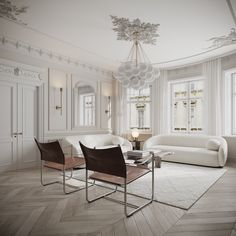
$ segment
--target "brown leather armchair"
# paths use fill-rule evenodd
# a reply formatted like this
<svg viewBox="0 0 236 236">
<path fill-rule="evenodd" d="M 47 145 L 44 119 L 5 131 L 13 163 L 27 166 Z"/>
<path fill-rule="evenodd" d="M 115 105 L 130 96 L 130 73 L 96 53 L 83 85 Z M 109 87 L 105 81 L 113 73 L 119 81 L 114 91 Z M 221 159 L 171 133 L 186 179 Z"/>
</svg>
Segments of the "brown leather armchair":
<svg viewBox="0 0 236 236">
<path fill-rule="evenodd" d="M 63 181 L 62 181 L 63 186 L 63 190 L 65 194 L 68 194 L 85 188 L 83 187 L 84 188 L 80 188 L 73 186 L 69 186 L 77 189 L 70 191 L 66 191 L 66 171 L 69 170 L 71 171 L 71 175 L 68 179 L 72 178 L 73 172 L 73 168 L 85 165 L 85 161 L 84 158 L 75 157 L 71 157 L 65 158 L 65 156 L 58 141 L 51 142 L 47 143 L 39 143 L 35 137 L 35 141 L 39 149 L 41 156 L 41 166 L 40 170 L 41 176 L 41 184 L 44 186 L 62 182 L 57 181 L 46 183 L 43 182 L 43 167 L 45 167 L 60 171 L 62 171 L 63 175 Z"/>
<path fill-rule="evenodd" d="M 80 143 L 81 148 L 86 162 L 86 199 L 89 203 L 104 197 L 109 200 L 124 204 L 124 211 L 127 217 L 128 217 L 149 204 L 153 201 L 154 189 L 154 159 L 153 154 L 151 159 L 152 161 L 152 190 L 151 197 L 147 198 L 133 193 L 132 194 L 127 192 L 127 185 L 138 179 L 143 176 L 151 172 L 151 170 L 146 166 L 130 166 L 126 165 L 120 146 L 116 147 L 107 149 L 92 149 L 87 147 Z M 93 199 L 89 199 L 88 192 L 88 180 L 89 178 L 96 181 L 104 182 L 110 184 L 115 185 L 115 189 L 105 194 L 99 196 Z M 135 205 L 127 202 L 127 193 L 141 198 L 148 199 L 148 202 L 140 206 Z M 117 191 L 124 192 L 124 201 L 119 201 L 112 198 L 108 198 L 107 196 Z M 135 208 L 132 212 L 128 213 L 127 206 Z M 123 187 L 125 191 L 118 190 L 117 188 L 118 186 Z M 93 171 L 95 172 L 88 177 L 88 171 Z"/>
</svg>

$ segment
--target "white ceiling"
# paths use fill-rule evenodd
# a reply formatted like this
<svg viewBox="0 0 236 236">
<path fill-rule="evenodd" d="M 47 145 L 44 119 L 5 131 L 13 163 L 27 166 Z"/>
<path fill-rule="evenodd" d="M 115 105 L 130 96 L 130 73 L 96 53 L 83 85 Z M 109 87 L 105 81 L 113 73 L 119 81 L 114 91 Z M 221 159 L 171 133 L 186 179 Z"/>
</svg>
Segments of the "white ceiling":
<svg viewBox="0 0 236 236">
<path fill-rule="evenodd" d="M 114 69 L 120 62 L 125 60 L 131 47 L 131 43 L 124 41 L 117 41 L 116 34 L 112 29 L 112 23 L 109 15 L 114 15 L 120 17 L 125 17 L 131 20 L 138 18 L 142 21 L 151 23 L 160 24 L 159 31 L 160 36 L 157 40 L 157 45 L 142 45 L 152 63 L 159 63 L 164 65 L 163 62 L 177 60 L 177 63 L 182 63 L 181 58 L 190 57 L 189 61 L 198 60 L 200 56 L 191 58 L 193 55 L 200 54 L 208 50 L 211 45 L 210 38 L 219 36 L 226 35 L 230 32 L 230 28 L 236 27 L 227 5 L 226 0 L 118 0 L 46 0 L 15 0 L 14 3 L 18 6 L 28 6 L 28 11 L 18 17 L 27 24 L 26 30 L 36 31 L 53 38 L 67 43 L 75 49 L 73 50 L 68 50 L 66 55 L 83 60 L 82 55 L 89 55 L 93 63 L 97 63 L 108 69 Z M 232 45 L 200 55 L 203 58 L 231 51 L 236 49 L 236 45 Z M 236 0 L 231 0 L 234 10 L 236 9 Z M 9 27 L 3 31 L 6 34 L 11 31 Z M 35 39 L 27 38 L 30 41 Z"/>
</svg>

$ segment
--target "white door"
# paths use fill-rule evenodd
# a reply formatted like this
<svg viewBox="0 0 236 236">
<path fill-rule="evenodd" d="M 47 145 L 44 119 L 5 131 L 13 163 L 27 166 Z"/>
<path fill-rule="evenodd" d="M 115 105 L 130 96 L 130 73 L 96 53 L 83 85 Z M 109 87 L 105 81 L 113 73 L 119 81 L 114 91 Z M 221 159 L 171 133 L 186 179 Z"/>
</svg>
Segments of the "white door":
<svg viewBox="0 0 236 236">
<path fill-rule="evenodd" d="M 16 101 L 17 97 L 17 85 L 12 83 L 0 82 L 0 112 L 1 110 L 0 117 L 0 170 L 4 170 L 15 169 L 17 168 L 17 134 L 16 136 L 17 130 L 17 106 Z"/>
<path fill-rule="evenodd" d="M 35 165 L 38 159 L 37 149 L 34 141 L 34 137 L 37 137 L 37 94 L 37 87 L 33 86 L 23 85 L 15 83 L 0 82 L 0 107 L 1 111 L 0 128 L 0 170 L 4 170 L 17 169 L 23 168 Z"/>
<path fill-rule="evenodd" d="M 25 85 L 18 85 L 18 106 L 17 104 L 18 109 L 17 136 L 18 146 L 17 144 L 18 150 L 18 168 L 23 168 L 35 165 L 38 159 L 38 154 L 36 145 L 33 137 L 37 137 L 37 127 L 38 121 L 37 116 L 38 118 L 37 111 L 37 87 L 33 86 Z"/>
</svg>

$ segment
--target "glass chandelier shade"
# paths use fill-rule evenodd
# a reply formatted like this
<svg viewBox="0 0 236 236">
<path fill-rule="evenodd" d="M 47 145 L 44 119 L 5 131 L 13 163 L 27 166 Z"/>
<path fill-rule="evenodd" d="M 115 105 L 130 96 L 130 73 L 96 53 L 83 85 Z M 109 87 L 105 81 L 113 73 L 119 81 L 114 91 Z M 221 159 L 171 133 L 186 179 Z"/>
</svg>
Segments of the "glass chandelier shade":
<svg viewBox="0 0 236 236">
<path fill-rule="evenodd" d="M 150 83 L 160 76 L 160 72 L 159 68 L 155 67 L 152 66 L 144 52 L 138 40 L 135 40 L 128 57 L 127 61 L 122 63 L 121 64 L 118 68 L 117 73 L 114 74 L 114 77 L 117 79 L 122 83 L 124 87 L 128 88 L 140 89 L 147 86 Z"/>
<path fill-rule="evenodd" d="M 112 16 L 111 17 L 113 21 L 114 29 L 118 34 L 118 40 L 133 41 L 133 45 L 125 62 L 122 62 L 114 76 L 117 80 L 121 82 L 124 87 L 129 88 L 137 89 L 141 89 L 145 87 L 150 83 L 160 76 L 160 71 L 158 67 L 153 67 L 143 49 L 140 42 L 148 44 L 155 44 L 156 39 L 155 39 L 158 35 L 156 32 L 159 25 L 157 24 L 143 23 L 138 19 L 131 21 L 125 18 L 120 18 Z"/>
</svg>

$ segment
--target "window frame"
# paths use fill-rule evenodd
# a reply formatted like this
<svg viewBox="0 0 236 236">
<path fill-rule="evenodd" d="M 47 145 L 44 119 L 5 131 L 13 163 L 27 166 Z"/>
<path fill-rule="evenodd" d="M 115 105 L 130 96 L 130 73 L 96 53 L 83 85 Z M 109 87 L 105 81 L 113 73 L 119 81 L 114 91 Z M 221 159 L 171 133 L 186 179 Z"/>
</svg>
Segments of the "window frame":
<svg viewBox="0 0 236 236">
<path fill-rule="evenodd" d="M 196 99 L 202 99 L 204 104 L 205 100 L 205 81 L 203 77 L 193 77 L 191 78 L 186 78 L 178 80 L 174 80 L 169 82 L 170 100 L 170 113 L 169 111 L 170 117 L 170 133 L 174 133 L 197 134 L 202 134 L 205 132 L 204 125 L 203 123 L 202 125 L 202 130 L 200 131 L 191 131 L 190 126 L 191 128 L 191 118 L 190 120 L 191 114 L 191 100 Z M 174 102 L 176 102 L 177 101 L 187 101 L 187 130 L 174 130 Z M 179 84 L 183 84 L 186 83 L 187 85 L 187 96 L 184 98 L 173 98 L 173 89 L 174 85 Z M 191 82 L 195 82 L 196 81 L 202 81 L 203 83 L 203 96 L 195 97 L 191 97 L 190 92 L 191 94 Z"/>
<path fill-rule="evenodd" d="M 127 112 L 129 110 L 129 115 L 126 120 L 127 122 L 127 130 L 129 131 L 133 129 L 133 128 L 137 128 L 141 133 L 150 133 L 152 130 L 152 114 L 153 110 L 152 105 L 153 104 L 152 99 L 153 101 L 152 92 L 153 87 L 154 86 L 150 85 L 148 87 L 150 91 L 149 97 L 149 101 L 145 101 L 145 103 L 148 103 L 150 107 L 149 115 L 150 117 L 150 127 L 146 129 L 144 129 L 136 127 L 132 127 L 130 126 L 131 122 L 131 108 L 131 104 L 136 104 L 137 102 L 131 100 L 130 97 L 130 93 L 129 96 L 129 100 L 128 97 L 128 90 L 129 88 L 126 89 L 126 99 L 127 105 L 126 103 L 126 108 Z M 136 96 L 143 96 L 141 95 L 140 94 L 140 90 L 142 90 L 143 89 L 138 89 L 139 91 L 139 95 Z M 142 88 L 144 89 L 148 88 L 146 87 L 147 88 Z M 129 121 L 128 119 L 129 116 Z M 128 108 L 129 105 L 129 109 Z"/>
<path fill-rule="evenodd" d="M 94 93 L 88 93 L 80 95 L 82 98 L 82 109 L 83 113 L 82 111 L 83 119 L 83 126 L 81 123 L 80 126 L 87 127 L 94 127 L 96 122 L 96 118 L 95 120 L 96 114 L 96 106 L 95 101 L 96 103 L 96 98 Z M 91 110 L 91 118 L 92 124 L 89 125 L 87 122 L 90 120 L 87 120 L 86 116 L 86 112 L 87 110 Z M 92 99 L 91 98 L 92 102 L 92 105 L 90 107 L 86 107 L 86 100 L 85 102 L 86 98 L 87 97 L 91 97 Z"/>
</svg>

